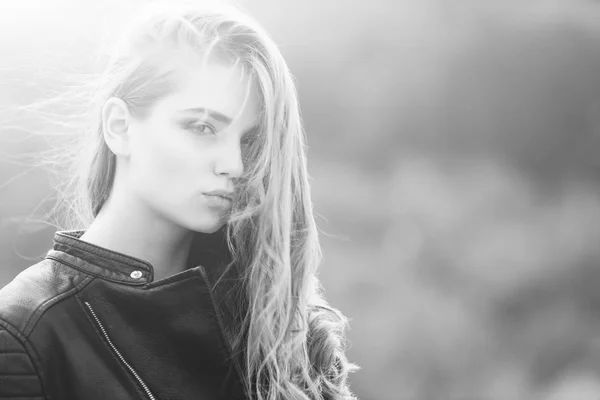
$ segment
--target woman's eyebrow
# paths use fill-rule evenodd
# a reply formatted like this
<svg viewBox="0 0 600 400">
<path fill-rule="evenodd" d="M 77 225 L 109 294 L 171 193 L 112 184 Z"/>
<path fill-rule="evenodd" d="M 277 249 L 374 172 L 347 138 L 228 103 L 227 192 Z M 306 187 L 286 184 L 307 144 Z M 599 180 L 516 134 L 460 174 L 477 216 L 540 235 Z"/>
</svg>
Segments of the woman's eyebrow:
<svg viewBox="0 0 600 400">
<path fill-rule="evenodd" d="M 189 108 L 181 111 L 187 113 L 192 113 L 205 114 L 218 121 L 226 124 L 230 124 L 232 122 L 232 118 L 228 116 L 217 111 L 201 107 L 194 108 Z"/>
</svg>

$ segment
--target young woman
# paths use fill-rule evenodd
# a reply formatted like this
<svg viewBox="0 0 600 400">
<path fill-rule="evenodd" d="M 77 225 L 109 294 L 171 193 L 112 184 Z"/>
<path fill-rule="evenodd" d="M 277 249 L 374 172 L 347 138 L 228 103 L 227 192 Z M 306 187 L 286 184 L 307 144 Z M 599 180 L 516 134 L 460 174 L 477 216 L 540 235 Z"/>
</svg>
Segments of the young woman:
<svg viewBox="0 0 600 400">
<path fill-rule="evenodd" d="M 73 399 L 229 399 L 354 399 L 347 383 L 348 373 L 358 367 L 348 362 L 344 353 L 345 317 L 325 302 L 316 276 L 320 255 L 307 175 L 304 139 L 293 79 L 277 47 L 256 22 L 233 8 L 206 8 L 174 3 L 152 7 L 128 26 L 91 99 L 87 132 L 80 132 L 82 148 L 74 144 L 76 158 L 64 200 L 76 227 L 55 232 L 53 246 L 42 261 L 25 270 L 0 291 L 0 398 Z"/>
</svg>

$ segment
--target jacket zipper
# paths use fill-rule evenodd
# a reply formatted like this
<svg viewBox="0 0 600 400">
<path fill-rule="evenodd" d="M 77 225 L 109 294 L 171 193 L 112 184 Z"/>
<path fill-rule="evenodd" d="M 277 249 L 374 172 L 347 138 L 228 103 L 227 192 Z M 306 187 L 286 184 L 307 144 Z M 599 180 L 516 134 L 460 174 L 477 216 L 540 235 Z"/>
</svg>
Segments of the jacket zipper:
<svg viewBox="0 0 600 400">
<path fill-rule="evenodd" d="M 156 399 L 149 389 L 148 387 L 138 374 L 133 368 L 124 358 L 118 350 L 113 344 L 102 324 L 96 315 L 93 309 L 90 304 L 86 300 L 85 304 L 88 308 L 91 314 L 95 320 L 103 335 L 107 342 L 111 348 L 121 361 L 133 375 L 144 390 L 149 399 L 156 400 Z"/>
</svg>

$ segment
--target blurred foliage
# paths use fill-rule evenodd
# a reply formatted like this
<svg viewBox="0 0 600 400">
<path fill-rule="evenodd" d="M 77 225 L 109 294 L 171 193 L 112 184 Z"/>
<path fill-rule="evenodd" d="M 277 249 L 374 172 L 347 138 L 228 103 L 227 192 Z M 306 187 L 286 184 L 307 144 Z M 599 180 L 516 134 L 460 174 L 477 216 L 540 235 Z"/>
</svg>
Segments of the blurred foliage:
<svg viewBox="0 0 600 400">
<path fill-rule="evenodd" d="M 329 300 L 351 319 L 349 358 L 363 367 L 350 380 L 359 398 L 380 400 L 481 399 L 587 400 L 600 398 L 600 316 L 599 271 L 600 205 L 599 175 L 600 125 L 600 4 L 593 1 L 440 0 L 336 1 L 247 0 L 241 3 L 261 21 L 280 45 L 296 77 L 310 147 L 309 162 L 325 257 L 321 275 Z M 10 25 L 12 40 L 0 42 L 10 66 L 29 58 L 29 68 L 19 71 L 33 86 L 11 84 L 8 71 L 3 75 L 1 102 L 25 102 L 42 95 L 35 89 L 53 85 L 36 77 L 42 67 L 75 67 L 95 34 L 73 35 L 74 30 L 89 25 L 101 15 L 115 25 L 127 15 L 107 6 L 71 0 L 57 4 L 52 18 L 39 18 L 41 36 L 32 36 L 20 26 Z M 5 283 L 47 251 L 54 229 L 23 234 L 12 217 L 29 213 L 51 190 L 43 171 L 29 171 L 10 162 L 0 163 L 0 263 L 0 284 Z M 5 128 L 0 134 L 0 154 L 35 150 L 39 144 L 20 142 L 18 130 Z M 67 9 L 78 18 L 60 17 Z M 33 17 L 22 9 L 19 18 Z M 130 1 L 128 11 L 141 2 Z"/>
</svg>

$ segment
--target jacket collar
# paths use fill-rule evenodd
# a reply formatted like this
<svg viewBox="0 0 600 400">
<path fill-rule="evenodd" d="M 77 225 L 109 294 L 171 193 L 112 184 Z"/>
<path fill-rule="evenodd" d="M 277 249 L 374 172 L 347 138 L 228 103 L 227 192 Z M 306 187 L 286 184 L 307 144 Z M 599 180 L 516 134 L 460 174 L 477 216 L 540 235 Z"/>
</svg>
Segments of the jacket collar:
<svg viewBox="0 0 600 400">
<path fill-rule="evenodd" d="M 55 232 L 53 240 L 53 247 L 48 252 L 45 258 L 61 262 L 81 271 L 100 278 L 119 283 L 131 285 L 143 285 L 154 281 L 154 268 L 149 262 L 126 254 L 95 245 L 80 239 L 86 230 L 81 230 L 64 230 Z M 228 249 L 224 228 L 213 234 L 203 234 L 197 233 L 194 237 L 187 263 L 188 269 L 198 265 L 207 275 L 210 281 L 214 282 L 218 277 L 222 267 L 231 261 L 231 255 Z M 237 276 L 233 271 L 229 278 L 236 280 Z"/>
<path fill-rule="evenodd" d="M 53 247 L 48 252 L 45 258 L 57 261 L 89 274 L 111 281 L 133 285 L 142 285 L 153 281 L 153 266 L 148 262 L 141 259 L 89 243 L 80 239 L 86 230 L 64 230 L 55 232 L 53 240 Z"/>
</svg>

